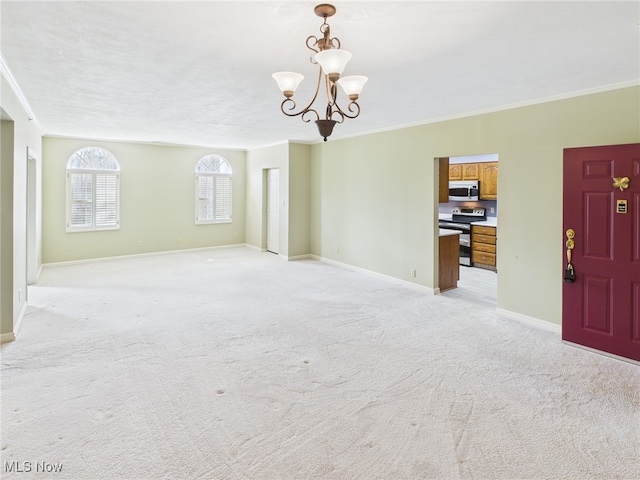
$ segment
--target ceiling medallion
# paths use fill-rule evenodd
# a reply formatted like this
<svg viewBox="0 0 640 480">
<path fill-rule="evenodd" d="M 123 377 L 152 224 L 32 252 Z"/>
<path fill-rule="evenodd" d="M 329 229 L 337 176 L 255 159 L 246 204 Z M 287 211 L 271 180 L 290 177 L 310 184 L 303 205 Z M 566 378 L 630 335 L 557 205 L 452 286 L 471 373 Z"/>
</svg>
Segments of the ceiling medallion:
<svg viewBox="0 0 640 480">
<path fill-rule="evenodd" d="M 309 36 L 306 41 L 306 47 L 315 52 L 310 62 L 319 66 L 318 82 L 313 96 L 309 104 L 298 112 L 293 112 L 296 108 L 296 103 L 292 98 L 296 89 L 305 76 L 294 72 L 277 72 L 272 75 L 285 97 L 281 105 L 281 110 L 285 115 L 293 117 L 300 115 L 303 121 L 308 122 L 315 116 L 315 122 L 324 141 L 330 136 L 336 123 L 343 123 L 346 118 L 355 119 L 360 113 L 360 107 L 357 100 L 368 77 L 357 75 L 341 77 L 347 63 L 352 57 L 351 53 L 342 49 L 338 37 L 331 38 L 330 29 L 327 19 L 336 13 L 336 8 L 329 4 L 321 4 L 316 6 L 314 10 L 315 14 L 323 18 L 323 23 L 320 27 L 321 37 Z M 318 96 L 321 85 L 325 86 L 327 103 L 323 117 L 312 107 Z M 340 85 L 350 100 L 346 112 L 337 104 L 337 85 Z"/>
</svg>

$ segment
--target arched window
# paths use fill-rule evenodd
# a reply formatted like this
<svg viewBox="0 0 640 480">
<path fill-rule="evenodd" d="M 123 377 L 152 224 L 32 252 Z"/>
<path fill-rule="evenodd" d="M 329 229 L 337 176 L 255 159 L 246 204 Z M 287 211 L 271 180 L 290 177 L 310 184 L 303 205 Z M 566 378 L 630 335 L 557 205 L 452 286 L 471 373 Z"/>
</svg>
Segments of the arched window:
<svg viewBox="0 0 640 480">
<path fill-rule="evenodd" d="M 195 168 L 196 192 L 196 224 L 227 223 L 232 222 L 232 170 L 228 161 L 220 155 L 210 154 L 201 158 Z"/>
<path fill-rule="evenodd" d="M 119 229 L 119 186 L 120 168 L 117 159 L 106 149 L 98 147 L 85 147 L 75 152 L 70 158 L 67 164 L 67 199 L 66 228 L 67 232 Z"/>
</svg>

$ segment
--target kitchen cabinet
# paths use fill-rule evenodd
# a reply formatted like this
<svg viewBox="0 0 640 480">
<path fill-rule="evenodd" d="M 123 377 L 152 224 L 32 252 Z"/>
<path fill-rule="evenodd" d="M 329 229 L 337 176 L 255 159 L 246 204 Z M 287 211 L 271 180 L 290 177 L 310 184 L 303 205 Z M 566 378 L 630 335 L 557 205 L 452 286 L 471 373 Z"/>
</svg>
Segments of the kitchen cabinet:
<svg viewBox="0 0 640 480">
<path fill-rule="evenodd" d="M 498 162 L 477 162 L 479 163 L 453 164 L 449 165 L 449 181 L 474 180 L 480 180 L 480 200 L 497 200 L 498 170 Z"/>
<path fill-rule="evenodd" d="M 459 279 L 459 263 L 460 237 L 459 232 L 451 230 L 440 229 L 439 240 L 439 288 L 441 292 L 452 289 L 457 287 L 457 283 Z"/>
<path fill-rule="evenodd" d="M 498 162 L 485 162 L 479 164 L 480 196 L 480 200 L 497 200 L 498 174 Z"/>
<path fill-rule="evenodd" d="M 462 180 L 462 165 L 464 164 L 450 164 L 449 167 L 449 180 L 452 181 L 458 181 Z"/>
<path fill-rule="evenodd" d="M 449 164 L 449 181 L 472 180 L 479 180 L 480 163 L 470 163 L 466 164 Z"/>
<path fill-rule="evenodd" d="M 471 163 L 469 164 L 462 164 L 463 167 L 462 172 L 462 180 L 479 180 L 479 163 Z"/>
<path fill-rule="evenodd" d="M 449 163 L 449 159 L 446 157 L 437 159 L 439 160 L 439 203 L 448 203 L 449 201 Z"/>
<path fill-rule="evenodd" d="M 472 225 L 472 258 L 473 266 L 492 270 L 496 270 L 497 236 L 497 227 Z"/>
</svg>

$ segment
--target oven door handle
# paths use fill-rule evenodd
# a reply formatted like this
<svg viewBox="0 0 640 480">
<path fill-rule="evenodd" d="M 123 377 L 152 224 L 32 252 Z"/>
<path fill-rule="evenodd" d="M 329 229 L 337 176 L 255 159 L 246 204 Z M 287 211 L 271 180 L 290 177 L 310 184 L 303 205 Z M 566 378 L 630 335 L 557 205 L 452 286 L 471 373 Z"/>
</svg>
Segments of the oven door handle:
<svg viewBox="0 0 640 480">
<path fill-rule="evenodd" d="M 471 229 L 470 225 L 466 224 L 462 224 L 446 222 L 439 222 L 439 227 L 443 228 L 447 228 L 464 231 L 470 231 Z"/>
</svg>

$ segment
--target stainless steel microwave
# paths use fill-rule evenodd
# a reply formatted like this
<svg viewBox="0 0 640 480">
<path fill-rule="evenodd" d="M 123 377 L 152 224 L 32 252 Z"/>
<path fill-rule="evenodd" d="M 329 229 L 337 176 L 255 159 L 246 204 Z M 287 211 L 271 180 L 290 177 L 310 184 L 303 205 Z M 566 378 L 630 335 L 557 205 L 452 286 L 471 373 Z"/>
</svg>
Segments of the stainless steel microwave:
<svg viewBox="0 0 640 480">
<path fill-rule="evenodd" d="M 480 181 L 449 181 L 449 201 L 478 201 L 480 192 Z"/>
</svg>

